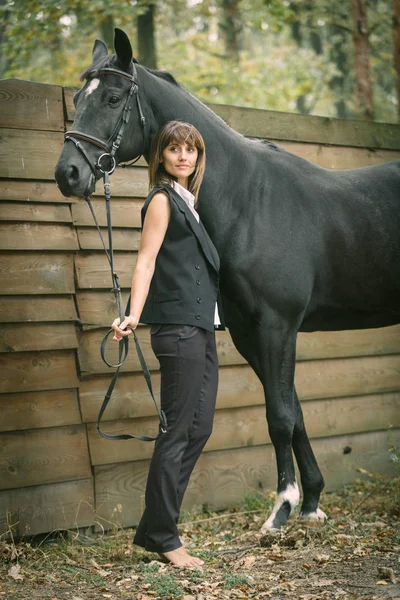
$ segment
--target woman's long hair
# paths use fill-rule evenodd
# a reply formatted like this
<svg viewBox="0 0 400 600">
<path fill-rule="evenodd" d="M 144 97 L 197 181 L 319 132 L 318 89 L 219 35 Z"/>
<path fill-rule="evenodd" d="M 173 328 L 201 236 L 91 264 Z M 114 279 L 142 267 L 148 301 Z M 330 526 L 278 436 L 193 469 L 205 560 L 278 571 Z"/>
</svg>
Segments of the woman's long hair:
<svg viewBox="0 0 400 600">
<path fill-rule="evenodd" d="M 172 143 L 181 144 L 189 144 L 197 148 L 198 154 L 195 171 L 189 177 L 189 190 L 195 197 L 197 202 L 200 185 L 204 177 L 205 165 L 205 147 L 203 138 L 197 129 L 189 123 L 181 121 L 169 121 L 159 129 L 152 142 L 149 167 L 149 185 L 150 189 L 159 184 L 170 184 L 172 180 L 177 179 L 166 171 L 162 162 L 163 154 L 164 149 Z"/>
</svg>

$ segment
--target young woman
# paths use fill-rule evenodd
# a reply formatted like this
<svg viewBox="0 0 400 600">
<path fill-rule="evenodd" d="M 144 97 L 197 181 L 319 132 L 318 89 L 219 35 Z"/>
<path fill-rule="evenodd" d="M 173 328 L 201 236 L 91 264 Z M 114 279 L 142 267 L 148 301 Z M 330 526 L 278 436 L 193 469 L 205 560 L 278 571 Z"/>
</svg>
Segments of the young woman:
<svg viewBox="0 0 400 600">
<path fill-rule="evenodd" d="M 215 339 L 215 328 L 223 329 L 221 308 L 218 303 L 219 271 L 219 256 L 201 222 L 195 207 L 205 168 L 205 151 L 204 142 L 198 130 L 188 122 L 171 121 L 160 129 L 153 141 L 149 169 L 151 191 L 142 209 L 142 234 L 136 267 L 133 275 L 129 313 L 121 324 L 117 318 L 112 325 L 115 332 L 114 340 L 119 341 L 131 332 L 125 327 L 135 329 L 139 321 L 151 324 L 151 341 L 153 350 L 160 363 L 161 381 L 161 406 L 168 420 L 167 433 L 161 432 L 156 442 L 148 476 L 145 499 L 146 508 L 136 531 L 134 543 L 151 551 L 159 553 L 174 565 L 188 567 L 201 565 L 203 561 L 188 554 L 179 539 L 177 526 L 182 500 L 192 471 L 211 432 L 218 382 L 218 366 Z"/>
</svg>

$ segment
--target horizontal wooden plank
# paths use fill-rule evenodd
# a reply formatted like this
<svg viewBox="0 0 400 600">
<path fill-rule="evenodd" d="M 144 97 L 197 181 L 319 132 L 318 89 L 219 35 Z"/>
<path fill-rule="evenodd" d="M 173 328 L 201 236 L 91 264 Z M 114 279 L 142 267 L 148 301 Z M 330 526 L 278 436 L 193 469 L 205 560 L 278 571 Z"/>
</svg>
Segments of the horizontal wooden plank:
<svg viewBox="0 0 400 600">
<path fill-rule="evenodd" d="M 81 289 L 104 288 L 109 290 L 112 288 L 110 270 L 109 264 L 104 253 L 82 253 L 75 256 L 75 266 L 77 281 L 77 287 Z M 115 269 L 119 277 L 119 282 L 122 287 L 130 288 L 133 274 L 137 259 L 137 252 L 128 253 L 118 252 L 114 255 Z"/>
<path fill-rule="evenodd" d="M 320 332 L 298 335 L 297 356 L 298 361 L 328 358 L 337 358 L 381 355 L 400 354 L 400 345 L 399 326 L 371 330 L 359 330 L 335 332 Z M 100 343 L 106 331 L 102 329 L 81 332 L 79 347 L 79 361 L 82 375 L 99 374 L 109 372 L 109 368 L 102 361 L 99 352 Z M 246 362 L 236 349 L 228 332 L 224 331 L 216 334 L 219 363 L 221 366 L 242 364 Z M 150 369 L 158 369 L 158 365 L 151 348 L 148 329 L 143 327 L 140 332 L 140 343 L 146 360 Z M 140 370 L 140 363 L 133 352 L 130 358 L 120 370 L 125 371 L 135 371 Z M 108 347 L 108 360 L 114 364 L 117 363 L 118 345 L 110 340 Z"/>
<path fill-rule="evenodd" d="M 85 425 L 75 425 L 73 426 L 59 427 L 2 433 L 2 443 L 0 447 L 0 480 L 2 489 L 7 489 L 72 480 L 91 478 L 91 469 L 87 443 Z"/>
<path fill-rule="evenodd" d="M 202 454 L 193 472 L 184 500 L 183 509 L 187 510 L 205 505 L 211 509 L 222 509 L 243 502 L 244 496 L 276 489 L 275 457 L 272 445 L 222 451 L 206 452 Z M 394 475 L 396 467 L 389 459 L 387 432 L 374 432 L 318 439 L 313 442 L 313 447 L 325 479 L 327 491 L 333 491 L 362 477 L 355 469 L 361 468 L 384 475 Z M 108 529 L 116 525 L 127 527 L 137 524 L 140 518 L 144 504 L 144 494 L 149 464 L 148 460 L 95 467 L 96 512 L 102 526 Z M 393 441 L 400 441 L 400 431 L 393 431 Z M 352 452 L 348 454 L 342 453 L 345 447 L 352 448 Z"/>
<path fill-rule="evenodd" d="M 400 150 L 400 125 L 358 120 L 344 120 L 333 118 L 305 115 L 231 106 L 218 104 L 207 105 L 232 128 L 243 135 L 256 138 L 287 140 L 345 146 Z"/>
<path fill-rule="evenodd" d="M 79 337 L 79 346 L 78 355 L 80 368 L 82 375 L 110 372 L 109 367 L 103 363 L 99 351 L 101 341 L 106 331 L 101 329 L 82 332 Z M 242 364 L 244 360 L 235 349 L 227 332 L 220 332 L 217 336 L 217 347 L 220 365 L 231 364 Z M 141 348 L 149 369 L 156 370 L 159 368 L 159 364 L 152 351 L 150 342 L 149 327 L 142 327 L 138 336 Z M 136 371 L 141 370 L 140 363 L 133 345 L 131 347 L 130 359 L 121 367 L 121 371 Z M 118 358 L 118 343 L 112 342 L 110 337 L 107 353 L 108 361 L 115 365 Z"/>
<path fill-rule="evenodd" d="M 0 131 L 0 157 L 1 167 L 0 176 L 6 178 L 37 179 L 54 181 L 54 173 L 56 165 L 62 149 L 63 141 L 63 134 L 52 132 L 25 130 L 2 128 Z"/>
<path fill-rule="evenodd" d="M 302 406 L 309 439 L 385 429 L 391 427 L 400 427 L 400 392 L 390 394 L 361 396 L 331 400 L 308 401 Z M 264 406 L 250 406 L 242 408 L 220 409 L 215 413 L 213 434 L 206 445 L 205 451 L 223 450 L 260 445 L 271 443 L 268 433 Z M 112 445 L 98 434 L 95 423 L 88 425 L 88 437 L 93 465 L 146 459 L 151 457 L 154 448 L 148 443 L 135 440 L 115 441 Z M 157 434 L 158 416 L 149 418 L 131 419 L 105 422 L 102 429 L 110 434 L 133 433 L 153 436 Z"/>
<path fill-rule="evenodd" d="M 260 138 L 332 144 L 343 146 L 351 145 L 357 147 L 400 149 L 400 125 L 351 120 L 343 120 L 331 118 L 239 107 L 211 103 L 207 105 L 212 111 L 225 120 L 228 125 L 245 136 Z M 78 88 L 70 87 L 64 87 L 64 94 L 68 120 L 72 121 L 75 116 L 73 97 Z"/>
<path fill-rule="evenodd" d="M 83 527 L 90 526 L 95 522 L 94 507 L 94 499 L 93 478 L 74 481 L 13 489 L 0 491 L 0 535 L 8 532 L 8 524 L 12 524 L 14 536 L 19 537 L 28 536 L 60 530 L 76 529 Z"/>
<path fill-rule="evenodd" d="M 295 383 L 298 394 L 302 401 L 311 400 L 396 392 L 400 389 L 400 355 L 376 357 L 307 361 L 297 363 Z M 263 389 L 256 375 L 248 365 L 220 366 L 217 402 L 217 409 L 225 409 L 261 405 L 265 404 Z M 140 372 L 131 374 L 121 374 L 104 418 L 108 420 L 120 420 L 132 418 L 151 417 L 154 413 L 154 407 L 149 395 L 144 377 Z M 84 422 L 95 422 L 104 396 L 110 381 L 110 375 L 86 378 L 80 382 L 80 396 L 82 415 Z M 159 398 L 160 386 L 159 371 L 152 373 L 152 384 L 156 398 Z"/>
<path fill-rule="evenodd" d="M 0 199 L 12 201 L 41 202 L 72 204 L 77 202 L 79 198 L 73 197 L 67 198 L 61 194 L 55 183 L 53 177 L 53 181 L 24 180 L 0 179 Z"/>
<path fill-rule="evenodd" d="M 79 347 L 74 323 L 12 323 L 12 324 L 0 324 L 0 353 L 7 352 L 15 352 L 70 349 Z"/>
<path fill-rule="evenodd" d="M 140 231 L 136 229 L 124 229 L 113 227 L 113 246 L 114 250 L 134 251 L 138 251 L 141 236 Z M 76 229 L 80 248 L 86 250 L 102 250 L 103 248 L 101 240 L 98 232 L 96 229 L 87 227 L 79 227 Z M 101 231 L 107 250 L 109 247 L 107 229 L 101 227 Z"/>
<path fill-rule="evenodd" d="M 79 245 L 75 228 L 70 225 L 62 224 L 64 225 L 55 224 L 22 222 L 24 223 L 0 223 L 0 250 L 7 250 L 79 250 Z"/>
<path fill-rule="evenodd" d="M 72 254 L 46 252 L 48 253 L 36 252 L 32 253 L 16 251 L 12 253 L 0 253 L 0 263 L 1 293 L 5 295 L 21 295 L 66 294 L 75 292 L 73 265 L 73 258 Z"/>
<path fill-rule="evenodd" d="M 349 357 L 362 356 L 369 356 L 400 353 L 400 324 L 394 326 L 376 329 L 324 332 L 302 333 L 298 334 L 297 350 L 296 354 L 297 360 L 308 360 L 313 359 Z"/>
<path fill-rule="evenodd" d="M 78 401 L 78 389 L 65 389 L 60 390 L 7 394 L 0 394 L 0 412 L 1 416 L 0 425 L 0 431 L 8 431 L 51 427 L 80 424 L 81 420 Z"/>
<path fill-rule="evenodd" d="M 51 203 L 45 204 L 26 202 L 10 202 L 2 201 L 0 204 L 0 221 L 50 222 L 65 223 L 71 223 L 72 219 L 69 205 L 65 204 L 55 204 Z"/>
<path fill-rule="evenodd" d="M 141 209 L 144 203 L 143 199 L 129 198 L 123 198 L 115 197 L 114 193 L 111 202 L 111 218 L 113 227 L 137 228 L 141 228 Z M 86 200 L 80 199 L 75 203 L 71 207 L 73 221 L 76 226 L 94 226 L 94 222 Z M 107 227 L 106 209 L 104 200 L 99 198 L 92 198 L 92 205 L 100 226 Z"/>
<path fill-rule="evenodd" d="M 331 169 L 349 169 L 370 166 L 397 159 L 400 159 L 400 150 L 383 150 L 367 148 L 359 148 L 339 146 L 327 146 L 316 144 L 297 142 L 283 142 L 278 140 L 274 140 L 277 145 L 320 166 Z"/>
<path fill-rule="evenodd" d="M 30 322 L 76 321 L 77 317 L 73 295 L 58 295 L 56 296 L 0 296 L 0 322 L 15 322 L 19 323 Z"/>
<path fill-rule="evenodd" d="M 119 316 L 114 294 L 111 292 L 101 292 L 86 290 L 81 291 L 77 290 L 76 299 L 79 317 L 84 327 L 90 325 L 105 326 L 109 326 L 116 317 Z M 126 307 L 129 295 L 129 290 L 122 290 L 122 298 L 123 306 Z"/>
<path fill-rule="evenodd" d="M 71 350 L 59 351 L 35 352 L 27 352 L 0 354 L 0 393 L 26 392 L 44 390 L 56 390 L 74 387 L 78 387 L 79 383 L 76 368 L 75 351 Z"/>
<path fill-rule="evenodd" d="M 149 192 L 149 188 L 148 171 L 147 167 L 138 167 L 123 168 L 117 168 L 110 177 L 111 191 L 113 197 L 146 198 Z M 96 184 L 95 196 L 104 196 L 104 187 L 101 179 Z"/>
<path fill-rule="evenodd" d="M 2 79 L 0 83 L 0 100 L 1 104 L 0 121 L 0 127 L 54 131 L 64 131 L 64 122 L 62 88 L 58 86 L 44 84 L 31 81 L 23 81 L 16 79 Z"/>
</svg>

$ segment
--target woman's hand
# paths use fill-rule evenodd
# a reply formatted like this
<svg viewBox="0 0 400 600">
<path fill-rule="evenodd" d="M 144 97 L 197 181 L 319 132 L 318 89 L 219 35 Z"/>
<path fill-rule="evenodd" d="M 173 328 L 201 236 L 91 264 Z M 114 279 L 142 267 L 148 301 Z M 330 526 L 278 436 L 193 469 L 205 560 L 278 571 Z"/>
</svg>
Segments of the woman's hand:
<svg viewBox="0 0 400 600">
<path fill-rule="evenodd" d="M 111 326 L 115 333 L 112 339 L 119 342 L 124 337 L 132 333 L 132 330 L 136 329 L 137 325 L 138 325 L 138 321 L 135 317 L 131 316 L 125 316 L 125 319 L 120 323 L 120 318 L 116 318 L 113 322 Z"/>
</svg>

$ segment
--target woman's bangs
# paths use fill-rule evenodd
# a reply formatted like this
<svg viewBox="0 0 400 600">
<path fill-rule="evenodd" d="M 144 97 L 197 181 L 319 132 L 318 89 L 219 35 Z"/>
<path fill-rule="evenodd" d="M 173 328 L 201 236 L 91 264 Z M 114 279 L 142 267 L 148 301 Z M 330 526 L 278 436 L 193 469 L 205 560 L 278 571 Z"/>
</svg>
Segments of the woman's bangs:
<svg viewBox="0 0 400 600">
<path fill-rule="evenodd" d="M 195 129 L 189 128 L 184 125 L 178 125 L 170 132 L 170 136 L 167 145 L 175 144 L 180 145 L 185 143 L 192 146 L 202 150 L 204 146 L 203 141 Z"/>
</svg>

